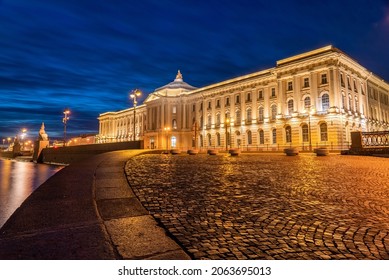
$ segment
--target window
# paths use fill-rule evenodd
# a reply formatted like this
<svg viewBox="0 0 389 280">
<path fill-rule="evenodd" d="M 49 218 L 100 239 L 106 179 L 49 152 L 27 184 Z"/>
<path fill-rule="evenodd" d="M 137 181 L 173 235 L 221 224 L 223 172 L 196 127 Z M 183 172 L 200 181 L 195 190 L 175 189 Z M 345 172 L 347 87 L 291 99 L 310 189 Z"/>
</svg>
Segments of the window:
<svg viewBox="0 0 389 280">
<path fill-rule="evenodd" d="M 248 145 L 251 145 L 252 143 L 252 135 L 251 131 L 247 131 L 247 141 Z"/>
<path fill-rule="evenodd" d="M 347 85 L 349 90 L 351 90 L 351 85 L 350 78 L 351 77 L 347 76 Z"/>
<path fill-rule="evenodd" d="M 207 134 L 207 144 L 208 146 L 212 146 L 211 137 L 211 135 L 209 134 Z"/>
<path fill-rule="evenodd" d="M 216 108 L 220 108 L 220 100 L 218 100 L 220 99 L 216 100 Z"/>
<path fill-rule="evenodd" d="M 287 84 L 288 91 L 292 91 L 293 89 L 293 84 L 290 80 Z"/>
<path fill-rule="evenodd" d="M 306 110 L 310 108 L 311 106 L 311 100 L 309 96 L 307 96 L 306 98 L 305 96 L 304 103 L 304 107 Z"/>
<path fill-rule="evenodd" d="M 220 133 L 216 133 L 216 140 L 217 146 L 220 146 L 221 144 L 221 140 Z"/>
<path fill-rule="evenodd" d="M 327 125 L 326 123 L 322 123 L 321 125 L 320 123 L 320 137 L 321 141 L 328 141 Z"/>
<path fill-rule="evenodd" d="M 258 120 L 259 122 L 263 122 L 264 120 L 264 109 L 263 107 L 259 107 L 258 112 Z"/>
<path fill-rule="evenodd" d="M 221 122 L 220 113 L 219 113 L 217 114 L 216 115 L 216 126 L 218 126 L 219 127 Z"/>
<path fill-rule="evenodd" d="M 247 102 L 251 102 L 251 93 L 247 93 L 246 100 Z"/>
<path fill-rule="evenodd" d="M 328 83 L 327 78 L 327 74 L 322 74 L 321 77 L 321 84 L 327 84 Z"/>
<path fill-rule="evenodd" d="M 291 128 L 292 127 L 288 126 L 285 128 L 285 138 L 287 143 L 291 143 L 292 141 L 292 137 Z"/>
<path fill-rule="evenodd" d="M 354 80 L 353 83 L 354 87 L 354 91 L 357 92 L 358 92 L 356 84 L 356 80 Z"/>
<path fill-rule="evenodd" d="M 239 104 L 240 104 L 240 95 L 238 95 L 240 94 L 236 95 L 236 102 L 234 103 Z"/>
<path fill-rule="evenodd" d="M 349 103 L 348 101 L 349 105 L 348 103 L 349 107 L 349 110 L 352 111 L 353 111 L 352 100 L 352 98 L 350 94 L 349 93 L 348 99 Z"/>
<path fill-rule="evenodd" d="M 209 115 L 207 117 L 207 125 L 210 126 L 211 126 L 212 121 L 212 117 L 213 116 Z"/>
<path fill-rule="evenodd" d="M 329 96 L 326 92 L 324 95 L 323 93 L 321 100 L 322 98 L 322 110 L 324 111 L 329 109 Z"/>
<path fill-rule="evenodd" d="M 277 136 L 276 138 L 277 135 L 275 127 L 272 131 L 272 143 L 275 144 L 277 143 L 277 138 L 276 140 Z"/>
<path fill-rule="evenodd" d="M 242 111 L 238 110 L 236 112 L 236 120 L 235 125 L 240 125 L 241 123 L 241 112 Z"/>
<path fill-rule="evenodd" d="M 203 147 L 204 145 L 203 140 L 203 136 L 204 135 L 200 134 L 200 146 Z"/>
<path fill-rule="evenodd" d="M 359 112 L 359 102 L 358 97 L 355 97 L 355 108 L 356 112 Z"/>
<path fill-rule="evenodd" d="M 346 97 L 344 92 L 342 92 L 342 107 L 344 110 L 346 102 Z"/>
<path fill-rule="evenodd" d="M 265 131 L 261 130 L 259 132 L 259 144 L 264 144 L 264 132 Z"/>
<path fill-rule="evenodd" d="M 274 120 L 272 121 L 276 120 L 277 110 L 277 104 L 276 106 L 275 104 L 271 106 L 271 120 Z"/>
<path fill-rule="evenodd" d="M 292 115 L 292 114 L 294 111 L 294 106 L 293 99 L 290 99 L 287 104 L 288 106 L 288 114 L 291 115 Z"/>
<path fill-rule="evenodd" d="M 204 110 L 203 109 L 203 103 L 200 103 L 200 111 Z"/>
<path fill-rule="evenodd" d="M 345 85 L 343 73 L 340 73 L 340 79 L 342 88 L 343 87 L 345 87 Z"/>
<path fill-rule="evenodd" d="M 304 78 L 304 88 L 306 88 L 310 86 L 309 83 L 309 78 Z"/>
<path fill-rule="evenodd" d="M 192 112 L 195 112 L 196 108 L 196 105 L 194 104 L 193 103 Z"/>
<path fill-rule="evenodd" d="M 208 104 L 208 109 L 209 109 L 213 108 L 211 106 L 211 101 L 209 101 Z"/>
<path fill-rule="evenodd" d="M 175 114 L 177 113 L 177 108 L 178 107 L 174 106 L 172 108 L 172 113 Z"/>
<path fill-rule="evenodd" d="M 175 148 L 176 146 L 176 138 L 177 137 L 173 136 L 171 138 L 171 148 Z"/>
<path fill-rule="evenodd" d="M 258 93 L 258 100 L 263 100 L 264 96 L 263 95 L 263 90 L 259 90 Z"/>
<path fill-rule="evenodd" d="M 307 124 L 303 124 L 305 125 L 302 125 L 302 138 L 303 142 L 309 142 L 309 129 Z"/>
<path fill-rule="evenodd" d="M 226 104 L 224 105 L 229 106 L 230 106 L 229 96 L 228 98 L 227 96 L 226 100 Z"/>
<path fill-rule="evenodd" d="M 276 97 L 276 95 L 275 88 L 271 88 L 271 97 Z"/>
<path fill-rule="evenodd" d="M 172 122 L 172 127 L 173 129 L 177 129 L 177 123 L 176 119 L 173 119 Z"/>
<path fill-rule="evenodd" d="M 246 117 L 247 122 L 251 122 L 252 120 L 252 112 L 251 108 L 248 108 L 246 112 L 247 118 Z"/>
</svg>

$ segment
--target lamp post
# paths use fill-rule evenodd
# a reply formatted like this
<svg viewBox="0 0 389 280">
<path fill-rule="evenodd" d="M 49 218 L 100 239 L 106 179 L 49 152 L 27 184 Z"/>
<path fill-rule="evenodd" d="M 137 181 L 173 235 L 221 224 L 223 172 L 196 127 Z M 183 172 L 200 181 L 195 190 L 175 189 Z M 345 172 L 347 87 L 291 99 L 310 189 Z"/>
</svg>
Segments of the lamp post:
<svg viewBox="0 0 389 280">
<path fill-rule="evenodd" d="M 135 123 L 136 113 L 137 97 L 140 97 L 142 92 L 138 89 L 136 89 L 131 92 L 130 97 L 133 101 L 134 107 L 134 111 L 133 128 L 133 141 L 135 141 L 136 132 L 135 131 L 136 128 Z"/>
<path fill-rule="evenodd" d="M 66 142 L 66 130 L 67 122 L 69 119 L 70 111 L 69 109 L 65 109 L 63 113 L 64 114 L 63 121 L 62 119 L 64 126 L 64 141 L 63 145 L 65 148 Z"/>
<path fill-rule="evenodd" d="M 168 134 L 170 130 L 170 127 L 165 127 L 164 130 L 166 134 L 166 153 L 168 153 Z"/>
</svg>

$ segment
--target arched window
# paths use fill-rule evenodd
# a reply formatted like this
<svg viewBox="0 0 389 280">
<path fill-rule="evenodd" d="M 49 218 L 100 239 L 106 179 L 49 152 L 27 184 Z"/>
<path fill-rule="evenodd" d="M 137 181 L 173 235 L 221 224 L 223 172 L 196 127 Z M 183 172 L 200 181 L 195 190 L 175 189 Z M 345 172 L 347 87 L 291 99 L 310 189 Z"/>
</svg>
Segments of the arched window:
<svg viewBox="0 0 389 280">
<path fill-rule="evenodd" d="M 259 132 L 259 144 L 264 144 L 264 132 L 265 131 L 261 130 Z"/>
<path fill-rule="evenodd" d="M 212 146 L 211 138 L 211 134 L 207 134 L 207 144 L 208 146 Z"/>
<path fill-rule="evenodd" d="M 322 101 L 322 110 L 324 111 L 329 109 L 329 96 L 326 92 L 325 94 L 323 94 L 321 99 Z"/>
<path fill-rule="evenodd" d="M 292 135 L 291 128 L 290 126 L 286 126 L 285 129 L 285 138 L 287 143 L 291 143 L 292 141 Z"/>
<path fill-rule="evenodd" d="M 207 120 L 207 125 L 210 126 L 211 126 L 212 120 L 212 116 L 210 115 L 208 115 Z"/>
<path fill-rule="evenodd" d="M 293 99 L 290 99 L 287 104 L 288 104 L 288 115 L 292 115 L 292 114 L 294 111 L 294 104 Z"/>
<path fill-rule="evenodd" d="M 239 110 L 236 111 L 236 116 L 235 125 L 240 125 L 241 123 L 241 111 Z"/>
<path fill-rule="evenodd" d="M 247 131 L 247 144 L 250 145 L 252 144 L 252 135 L 251 131 Z"/>
<path fill-rule="evenodd" d="M 219 145 L 220 147 L 221 143 L 220 133 L 216 133 L 216 141 L 218 147 Z"/>
<path fill-rule="evenodd" d="M 217 113 L 216 116 L 216 126 L 220 126 L 221 121 L 220 117 L 220 113 Z"/>
<path fill-rule="evenodd" d="M 277 105 L 275 104 L 274 103 L 271 107 L 271 119 L 272 121 L 276 120 L 277 112 Z"/>
<path fill-rule="evenodd" d="M 275 144 L 277 143 L 277 136 L 276 138 L 277 135 L 275 127 L 272 131 L 272 143 Z"/>
<path fill-rule="evenodd" d="M 173 119 L 172 122 L 172 127 L 173 129 L 177 129 L 177 123 L 176 119 Z"/>
<path fill-rule="evenodd" d="M 252 112 L 251 108 L 248 108 L 246 112 L 247 118 L 245 119 L 249 122 L 253 121 L 252 120 Z"/>
<path fill-rule="evenodd" d="M 258 120 L 259 122 L 263 122 L 264 120 L 264 109 L 263 107 L 259 107 L 258 112 Z"/>
<path fill-rule="evenodd" d="M 308 95 L 306 98 L 305 96 L 304 103 L 304 107 L 306 110 L 310 108 L 311 104 L 311 99 Z"/>
<path fill-rule="evenodd" d="M 321 125 L 320 123 L 320 137 L 321 141 L 328 141 L 328 140 L 327 124 L 326 123 L 322 123 Z"/>
<path fill-rule="evenodd" d="M 353 108 L 352 97 L 350 93 L 348 97 L 349 103 L 349 110 L 352 111 L 353 111 Z"/>
<path fill-rule="evenodd" d="M 309 142 L 309 129 L 307 124 L 303 124 L 301 128 L 302 128 L 302 141 L 305 142 Z"/>
</svg>

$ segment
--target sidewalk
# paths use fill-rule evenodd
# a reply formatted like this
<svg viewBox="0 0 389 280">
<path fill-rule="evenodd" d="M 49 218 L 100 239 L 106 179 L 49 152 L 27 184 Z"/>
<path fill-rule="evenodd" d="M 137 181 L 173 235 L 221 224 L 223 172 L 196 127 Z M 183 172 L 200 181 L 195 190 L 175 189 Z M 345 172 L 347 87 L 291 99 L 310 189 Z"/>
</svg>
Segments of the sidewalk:
<svg viewBox="0 0 389 280">
<path fill-rule="evenodd" d="M 0 230 L 0 259 L 52 259 L 73 260 L 90 259 L 94 260 L 105 259 L 191 259 L 168 235 L 163 228 L 159 227 L 155 221 L 142 206 L 133 193 L 127 182 L 124 170 L 125 163 L 131 157 L 144 152 L 144 150 L 129 150 L 105 153 L 71 165 L 61 170 L 42 185 L 22 204 Z"/>
</svg>

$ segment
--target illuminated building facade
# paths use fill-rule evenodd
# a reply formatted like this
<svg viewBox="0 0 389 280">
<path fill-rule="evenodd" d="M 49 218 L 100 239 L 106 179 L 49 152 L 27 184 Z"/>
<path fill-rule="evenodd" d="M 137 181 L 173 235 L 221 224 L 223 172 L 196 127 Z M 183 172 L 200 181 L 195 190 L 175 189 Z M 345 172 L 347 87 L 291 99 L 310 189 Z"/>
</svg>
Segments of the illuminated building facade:
<svg viewBox="0 0 389 280">
<path fill-rule="evenodd" d="M 389 84 L 359 64 L 340 50 L 331 46 L 321 48 L 277 61 L 275 67 L 200 88 L 196 88 L 184 82 L 180 71 L 174 81 L 157 89 L 148 96 L 142 105 L 136 108 L 135 126 L 136 139 L 143 140 L 145 148 L 179 148 L 184 150 L 194 148 L 221 148 L 238 147 L 246 150 L 275 150 L 293 146 L 306 151 L 323 145 L 331 149 L 346 149 L 350 143 L 350 131 L 377 131 L 388 130 L 389 122 Z M 100 128 L 98 138 L 99 142 L 125 141 L 133 139 L 134 108 L 121 111 L 104 113 L 99 116 Z"/>
</svg>

